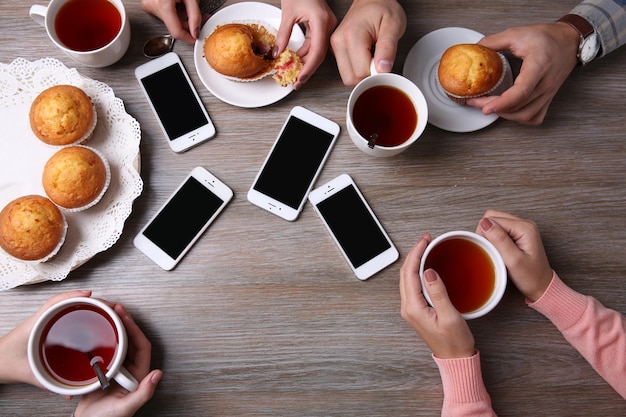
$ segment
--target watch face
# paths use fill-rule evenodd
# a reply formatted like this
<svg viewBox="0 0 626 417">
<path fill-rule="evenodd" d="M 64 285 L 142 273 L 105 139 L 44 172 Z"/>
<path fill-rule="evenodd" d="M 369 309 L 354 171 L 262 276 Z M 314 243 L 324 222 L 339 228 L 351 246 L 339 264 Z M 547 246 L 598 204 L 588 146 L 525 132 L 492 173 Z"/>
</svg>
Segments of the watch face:
<svg viewBox="0 0 626 417">
<path fill-rule="evenodd" d="M 593 33 L 584 39 L 580 47 L 579 54 L 579 58 L 582 63 L 587 63 L 591 61 L 597 54 L 599 50 L 599 36 L 595 33 Z"/>
</svg>

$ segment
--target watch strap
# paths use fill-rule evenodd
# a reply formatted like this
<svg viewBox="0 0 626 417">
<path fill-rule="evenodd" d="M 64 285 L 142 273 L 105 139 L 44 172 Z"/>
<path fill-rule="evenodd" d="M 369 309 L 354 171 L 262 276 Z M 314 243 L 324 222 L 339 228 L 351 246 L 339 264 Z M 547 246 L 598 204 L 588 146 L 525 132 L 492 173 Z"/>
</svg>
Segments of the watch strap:
<svg viewBox="0 0 626 417">
<path fill-rule="evenodd" d="M 574 28 L 580 35 L 584 39 L 595 31 L 593 27 L 585 18 L 575 14 L 567 14 L 559 19 L 557 22 L 563 22 L 568 24 Z"/>
</svg>

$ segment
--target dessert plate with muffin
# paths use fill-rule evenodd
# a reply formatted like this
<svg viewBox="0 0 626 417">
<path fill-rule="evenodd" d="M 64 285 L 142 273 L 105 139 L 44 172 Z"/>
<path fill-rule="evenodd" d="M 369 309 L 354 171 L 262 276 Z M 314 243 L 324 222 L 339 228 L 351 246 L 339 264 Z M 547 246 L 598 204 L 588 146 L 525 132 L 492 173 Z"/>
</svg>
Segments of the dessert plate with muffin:
<svg viewBox="0 0 626 417">
<path fill-rule="evenodd" d="M 114 244 L 118 239 L 131 212 L 133 202 L 141 193 L 143 185 L 139 172 L 139 146 L 141 135 L 139 123 L 125 111 L 124 105 L 108 85 L 84 76 L 53 58 L 30 61 L 19 58 L 8 64 L 0 63 L 0 198 L 0 290 L 48 280 L 57 281 L 64 280 L 71 271 Z"/>
<path fill-rule="evenodd" d="M 403 75 L 413 81 L 423 92 L 429 107 L 428 122 L 435 126 L 448 131 L 461 133 L 479 130 L 490 125 L 498 119 L 496 114 L 485 115 L 478 109 L 464 104 L 466 98 L 488 94 L 500 94 L 511 86 L 513 82 L 512 71 L 506 57 L 491 50 L 485 51 L 475 45 L 484 35 L 471 29 L 456 27 L 437 29 L 423 37 L 410 49 L 404 64 Z M 487 65 L 488 69 L 482 76 L 484 82 L 480 85 L 471 85 L 464 83 L 465 71 L 460 76 L 457 71 L 460 67 L 474 72 L 472 61 Z M 446 77 L 442 80 L 449 90 L 444 89 L 439 77 Z M 446 68 L 439 68 L 443 56 Z"/>
<path fill-rule="evenodd" d="M 281 9 L 268 4 L 255 2 L 241 2 L 224 8 L 212 15 L 202 28 L 194 48 L 194 60 L 197 73 L 204 85 L 214 96 L 231 105 L 248 108 L 263 107 L 277 102 L 293 91 L 289 78 L 299 58 L 294 54 L 304 43 L 304 34 L 298 25 L 294 26 L 287 51 L 276 60 L 267 59 L 273 48 L 274 36 L 280 25 L 281 17 Z M 287 68 L 288 71 L 279 70 L 278 76 L 276 68 Z"/>
</svg>

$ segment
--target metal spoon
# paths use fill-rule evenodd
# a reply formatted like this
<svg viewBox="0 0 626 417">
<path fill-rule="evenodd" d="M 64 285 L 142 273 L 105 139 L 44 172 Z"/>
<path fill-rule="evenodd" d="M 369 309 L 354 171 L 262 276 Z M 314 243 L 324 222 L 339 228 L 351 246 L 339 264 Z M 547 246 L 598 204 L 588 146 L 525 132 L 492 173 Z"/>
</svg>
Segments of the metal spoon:
<svg viewBox="0 0 626 417">
<path fill-rule="evenodd" d="M 162 55 L 172 50 L 175 40 L 170 34 L 155 37 L 149 40 L 144 44 L 143 51 L 144 56 L 150 58 L 154 58 Z M 227 0 L 203 0 L 200 5 L 200 10 L 202 15 L 211 14 L 221 7 Z"/>
<path fill-rule="evenodd" d="M 167 34 L 168 35 L 163 35 L 150 39 L 144 44 L 143 49 L 143 53 L 145 57 L 151 58 L 155 58 L 164 54 L 172 50 L 175 40 L 171 35 Z"/>
</svg>

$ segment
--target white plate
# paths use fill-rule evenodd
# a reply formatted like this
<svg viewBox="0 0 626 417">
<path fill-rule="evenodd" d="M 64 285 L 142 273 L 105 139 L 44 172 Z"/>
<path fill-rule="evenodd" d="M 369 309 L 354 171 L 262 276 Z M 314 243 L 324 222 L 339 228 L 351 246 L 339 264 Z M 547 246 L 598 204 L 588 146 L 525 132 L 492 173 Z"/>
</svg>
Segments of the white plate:
<svg viewBox="0 0 626 417">
<path fill-rule="evenodd" d="M 203 47 L 205 38 L 212 33 L 217 26 L 235 21 L 254 20 L 266 22 L 277 30 L 280 26 L 281 16 L 281 9 L 264 3 L 252 2 L 241 2 L 224 8 L 212 15 L 202 28 L 194 47 L 194 58 L 196 70 L 205 87 L 216 97 L 229 104 L 240 107 L 252 108 L 265 106 L 277 102 L 293 91 L 292 85 L 282 87 L 270 77 L 266 77 L 258 81 L 250 82 L 238 82 L 229 80 L 211 68 L 204 57 Z M 296 51 L 301 47 L 305 39 L 304 34 L 299 26 L 295 25 L 287 48 Z"/>
<path fill-rule="evenodd" d="M 0 250 L 0 290 L 48 280 L 57 281 L 65 279 L 70 271 L 85 263 L 96 254 L 109 248 L 117 241 L 131 212 L 133 202 L 141 193 L 144 184 L 137 172 L 141 134 L 139 123 L 125 111 L 123 103 L 108 85 L 81 75 L 76 69 L 65 67 L 61 62 L 51 58 L 46 58 L 33 62 L 19 58 L 8 64 L 0 63 L 0 209 L 13 199 L 26 194 L 46 195 L 40 182 L 44 163 L 60 148 L 47 145 L 37 139 L 30 127 L 28 115 L 31 104 L 35 97 L 46 88 L 58 84 L 71 84 L 83 89 L 91 98 L 97 109 L 97 123 L 93 136 L 86 144 L 99 150 L 106 156 L 111 168 L 111 182 L 101 201 L 89 210 L 73 213 L 65 213 L 68 224 L 68 232 L 61 250 L 49 261 L 39 264 L 23 262 L 13 259 Z"/>
<path fill-rule="evenodd" d="M 460 43 L 477 43 L 484 35 L 471 29 L 456 27 L 449 27 L 436 30 L 424 36 L 412 47 L 407 56 L 404 64 L 403 75 L 413 81 L 422 91 L 428 104 L 429 115 L 428 120 L 432 125 L 448 131 L 457 132 L 472 132 L 483 128 L 493 123 L 499 117 L 495 114 L 485 115 L 478 109 L 470 106 L 458 104 L 449 99 L 438 83 L 437 76 L 437 70 L 440 58 L 444 51 L 452 45 Z M 505 78 L 500 87 L 493 92 L 494 95 L 500 94 L 511 86 L 513 82 L 512 71 L 507 61 Z"/>
</svg>

